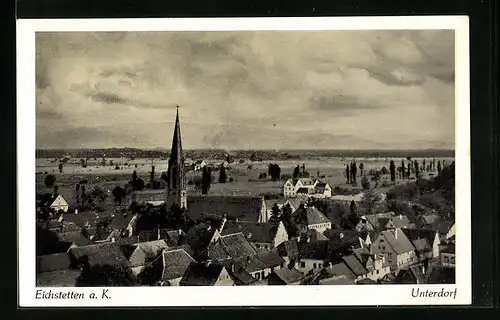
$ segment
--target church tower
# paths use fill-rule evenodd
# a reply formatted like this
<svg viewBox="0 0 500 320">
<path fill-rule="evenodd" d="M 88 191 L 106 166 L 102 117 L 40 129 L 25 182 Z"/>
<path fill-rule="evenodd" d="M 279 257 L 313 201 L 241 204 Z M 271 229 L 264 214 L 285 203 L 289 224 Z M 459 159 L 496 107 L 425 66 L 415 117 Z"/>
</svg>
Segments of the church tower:
<svg viewBox="0 0 500 320">
<path fill-rule="evenodd" d="M 184 158 L 182 148 L 179 115 L 178 108 L 177 106 L 177 111 L 170 157 L 168 165 L 167 177 L 168 177 L 165 203 L 167 211 L 174 205 L 184 209 L 187 208 L 187 198 L 185 177 L 184 164 Z"/>
</svg>

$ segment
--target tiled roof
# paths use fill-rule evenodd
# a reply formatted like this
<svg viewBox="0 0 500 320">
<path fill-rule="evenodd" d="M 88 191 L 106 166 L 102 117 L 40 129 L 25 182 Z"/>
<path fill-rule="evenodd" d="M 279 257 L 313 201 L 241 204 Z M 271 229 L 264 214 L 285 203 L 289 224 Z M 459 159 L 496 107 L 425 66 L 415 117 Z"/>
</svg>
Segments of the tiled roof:
<svg viewBox="0 0 500 320">
<path fill-rule="evenodd" d="M 48 272 L 63 270 L 70 269 L 71 265 L 71 260 L 69 254 L 65 252 L 63 253 L 59 253 L 47 255 L 42 255 L 37 257 L 37 266 L 36 271 L 37 273 Z"/>
<path fill-rule="evenodd" d="M 366 215 L 361 219 L 365 218 L 374 228 L 378 228 L 385 227 L 385 224 L 394 216 L 394 212 L 387 212 L 383 213 L 380 213 L 368 215 Z"/>
<path fill-rule="evenodd" d="M 193 262 L 189 266 L 183 276 L 180 282 L 180 286 L 211 286 L 215 284 L 222 271 L 224 267 L 223 265 L 215 263 L 206 264 Z"/>
<path fill-rule="evenodd" d="M 248 272 L 254 272 L 266 269 L 268 267 L 254 255 L 255 256 L 242 257 L 234 259 L 235 263 L 243 268 Z"/>
<path fill-rule="evenodd" d="M 269 250 L 271 251 L 266 251 L 258 252 L 257 255 L 257 259 L 259 259 L 266 267 L 270 268 L 275 267 L 280 265 L 285 262 L 284 261 L 279 254 L 277 250 Z"/>
<path fill-rule="evenodd" d="M 121 230 L 126 229 L 129 224 L 133 218 L 134 216 L 130 214 L 126 216 L 120 213 L 114 216 L 112 220 L 108 226 L 109 229 L 116 229 Z"/>
<path fill-rule="evenodd" d="M 348 278 L 345 276 L 336 276 L 338 277 L 333 277 L 319 280 L 319 284 L 322 285 L 350 285 L 354 284 L 354 281 L 353 280 Z"/>
<path fill-rule="evenodd" d="M 415 241 L 419 239 L 425 239 L 427 243 L 428 243 L 431 247 L 433 243 L 436 235 L 436 231 L 435 230 L 423 229 L 408 229 L 404 228 L 402 229 L 401 229 L 411 242 L 412 241 L 415 245 Z"/>
<path fill-rule="evenodd" d="M 124 254 L 121 250 L 118 244 L 114 243 L 104 243 L 100 244 L 97 244 L 80 247 L 75 247 L 70 249 L 69 252 L 70 254 L 77 263 L 87 263 L 92 266 L 95 265 L 124 265 L 128 266 L 129 263 Z"/>
<path fill-rule="evenodd" d="M 302 204 L 306 202 L 306 199 L 298 197 L 296 198 L 289 198 L 287 201 L 287 203 L 289 203 L 293 211 L 297 210 L 300 206 Z"/>
<path fill-rule="evenodd" d="M 224 246 L 221 241 L 216 241 L 215 243 L 211 243 L 208 248 L 208 257 L 213 260 L 219 261 L 223 260 L 227 260 L 231 258 L 231 256 L 225 251 Z"/>
<path fill-rule="evenodd" d="M 397 254 L 401 254 L 407 252 L 415 250 L 414 246 L 401 229 L 393 229 L 391 230 L 386 230 L 381 232 L 381 235 L 393 249 Z"/>
<path fill-rule="evenodd" d="M 299 250 L 299 255 L 301 259 L 309 259 L 324 260 L 327 258 L 328 246 L 328 241 L 311 241 L 309 242 L 301 242 L 298 244 Z"/>
<path fill-rule="evenodd" d="M 228 218 L 237 218 L 242 221 L 258 222 L 259 218 L 264 201 L 261 197 L 247 196 L 188 196 L 187 201 L 187 215 L 194 220 L 199 220 L 205 215 L 213 215 L 221 217 L 226 214 Z"/>
<path fill-rule="evenodd" d="M 310 189 L 306 187 L 301 187 L 297 189 L 296 193 L 299 194 L 309 194 Z"/>
<path fill-rule="evenodd" d="M 36 275 L 36 287 L 76 287 L 77 278 L 81 275 L 81 270 L 77 269 L 73 269 L 69 270 L 62 270 L 47 272 L 40 273 Z"/>
<path fill-rule="evenodd" d="M 424 274 L 421 266 L 410 266 L 410 267 L 400 270 L 396 276 L 394 280 L 396 283 L 405 284 L 410 284 L 408 283 L 415 284 L 425 284 L 426 282 L 426 275 Z"/>
<path fill-rule="evenodd" d="M 224 225 L 221 235 L 225 235 L 237 233 L 241 232 L 247 237 L 248 241 L 252 242 L 263 243 L 273 243 L 276 232 L 269 223 L 265 223 L 247 222 L 243 222 L 227 221 Z"/>
<path fill-rule="evenodd" d="M 256 254 L 256 251 L 248 241 L 246 237 L 241 233 L 232 234 L 221 236 L 220 240 L 224 246 L 224 250 L 232 257 L 237 257 L 248 256 Z"/>
<path fill-rule="evenodd" d="M 363 236 L 364 233 L 353 230 L 329 230 L 327 234 L 330 240 L 334 246 L 339 247 L 352 247 L 356 248 L 360 247 L 360 243 L 359 239 Z M 372 238 L 372 243 L 374 240 Z"/>
<path fill-rule="evenodd" d="M 331 222 L 327 217 L 316 208 L 314 207 L 307 207 L 303 208 L 299 208 L 293 212 L 292 216 L 296 223 L 305 223 L 308 225 L 312 225 L 326 223 Z"/>
<path fill-rule="evenodd" d="M 435 214 L 427 214 L 429 215 L 425 215 L 421 216 L 421 218 L 425 224 L 430 225 L 434 223 L 440 219 L 439 215 Z"/>
<path fill-rule="evenodd" d="M 363 279 L 356 281 L 356 284 L 364 285 L 369 284 L 377 284 L 377 282 L 371 279 L 367 278 Z"/>
<path fill-rule="evenodd" d="M 70 231 L 72 232 L 68 232 L 58 233 L 57 235 L 60 242 L 74 243 L 77 246 L 84 246 L 92 244 L 92 241 L 84 236 L 82 232 L 83 231 Z"/>
<path fill-rule="evenodd" d="M 315 229 L 309 229 L 307 232 L 307 234 L 308 238 L 312 241 L 326 241 L 329 239 L 325 235 L 319 232 Z"/>
<path fill-rule="evenodd" d="M 299 256 L 299 251 L 298 244 L 296 240 L 288 240 L 278 245 L 277 249 L 280 256 L 284 257 L 288 257 L 289 260 L 297 260 Z"/>
<path fill-rule="evenodd" d="M 163 250 L 163 267 L 162 280 L 170 280 L 182 277 L 190 265 L 195 260 L 183 249 L 176 249 L 172 250 Z"/>
<path fill-rule="evenodd" d="M 293 268 L 283 267 L 284 268 L 277 269 L 272 272 L 280 279 L 287 284 L 295 283 L 300 281 L 304 276 L 297 269 Z"/>
<path fill-rule="evenodd" d="M 339 263 L 332 265 L 331 270 L 332 274 L 336 276 L 345 276 L 349 279 L 354 279 L 357 277 L 356 276 L 349 268 L 344 262 L 340 263 Z"/>
<path fill-rule="evenodd" d="M 157 240 L 155 241 L 143 242 L 136 245 L 134 250 L 129 259 L 130 265 L 133 266 L 140 266 L 145 265 L 149 261 L 153 260 L 155 258 L 160 254 L 163 249 L 169 248 L 164 240 Z"/>
<path fill-rule="evenodd" d="M 428 228 L 429 229 L 438 231 L 441 234 L 446 234 L 454 224 L 454 221 L 444 220 L 438 220 L 431 224 Z"/>
<path fill-rule="evenodd" d="M 164 201 L 165 199 L 165 190 L 161 189 L 162 190 L 148 190 L 134 191 L 131 195 L 131 199 L 135 199 L 136 202 L 140 203 L 149 202 Z"/>
<path fill-rule="evenodd" d="M 368 271 L 354 255 L 347 255 L 349 256 L 345 256 L 342 258 L 344 262 L 353 272 L 356 276 L 360 276 L 368 273 Z"/>
<path fill-rule="evenodd" d="M 240 285 L 251 285 L 258 281 L 257 280 L 247 272 L 247 271 L 242 268 L 238 268 L 234 270 L 234 271 L 229 268 L 225 268 L 227 269 L 229 274 L 235 283 L 235 284 Z"/>
<path fill-rule="evenodd" d="M 406 228 L 411 225 L 411 223 L 409 219 L 404 215 L 396 215 L 396 216 L 392 218 L 392 223 L 394 224 L 395 228 Z"/>
</svg>

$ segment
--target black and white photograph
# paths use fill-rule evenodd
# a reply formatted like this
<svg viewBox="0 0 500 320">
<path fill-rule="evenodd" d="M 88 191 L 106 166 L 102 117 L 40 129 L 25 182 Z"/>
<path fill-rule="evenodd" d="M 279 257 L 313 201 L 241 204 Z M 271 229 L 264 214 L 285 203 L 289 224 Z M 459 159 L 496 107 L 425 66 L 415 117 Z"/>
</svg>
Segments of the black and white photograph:
<svg viewBox="0 0 500 320">
<path fill-rule="evenodd" d="M 33 99 L 26 103 L 33 135 L 27 157 L 35 155 L 24 175 L 30 185 L 23 196 L 37 200 L 20 212 L 20 224 L 29 224 L 33 233 L 29 253 L 33 262 L 34 287 L 30 295 L 53 296 L 62 290 L 91 290 L 95 287 L 163 290 L 166 294 L 181 287 L 239 287 L 239 293 L 256 286 L 297 290 L 304 288 L 332 288 L 340 296 L 344 290 L 369 290 L 373 296 L 383 287 L 409 288 L 401 301 L 443 299 L 455 304 L 459 294 L 469 298 L 470 283 L 457 291 L 461 274 L 470 282 L 470 256 L 454 249 L 470 247 L 467 204 L 463 192 L 470 192 L 468 172 L 454 169 L 465 162 L 468 127 L 458 127 L 459 103 L 468 108 L 468 101 L 457 98 L 458 69 L 463 68 L 457 57 L 458 37 L 455 28 L 427 28 L 391 28 L 273 29 L 231 30 L 191 29 L 139 30 L 128 29 L 36 30 L 32 36 Z M 463 188 L 456 189 L 455 171 Z"/>
</svg>

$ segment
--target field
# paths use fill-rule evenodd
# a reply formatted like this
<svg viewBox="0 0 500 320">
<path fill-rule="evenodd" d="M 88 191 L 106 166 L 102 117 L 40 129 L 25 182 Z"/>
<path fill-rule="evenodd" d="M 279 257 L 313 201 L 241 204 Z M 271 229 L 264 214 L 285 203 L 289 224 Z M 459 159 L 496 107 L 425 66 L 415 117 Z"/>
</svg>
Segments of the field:
<svg viewBox="0 0 500 320">
<path fill-rule="evenodd" d="M 99 186 L 110 191 L 117 185 L 124 185 L 131 179 L 132 173 L 135 169 L 139 177 L 148 182 L 151 163 L 155 165 L 156 178 L 160 177 L 161 173 L 167 170 L 167 159 L 145 159 L 109 158 L 107 166 L 102 166 L 98 160 L 89 159 L 85 169 L 81 165 L 79 159 L 71 159 L 64 165 L 62 174 L 58 169 L 58 162 L 51 159 L 37 158 L 36 176 L 37 190 L 45 189 L 44 180 L 46 173 L 53 174 L 56 178 L 56 183 L 59 187 L 59 193 L 69 201 L 73 196 L 72 194 L 76 183 L 85 178 L 90 186 Z M 345 175 L 345 167 L 351 160 L 335 157 L 306 160 L 294 160 L 251 162 L 247 160 L 242 164 L 237 160 L 232 163 L 227 171 L 228 176 L 234 181 L 223 184 L 216 183 L 219 173 L 215 170 L 212 174 L 215 181 L 211 186 L 210 194 L 219 195 L 250 195 L 281 194 L 284 181 L 272 181 L 268 179 L 257 179 L 261 173 L 267 173 L 267 168 L 270 163 L 277 163 L 281 168 L 281 175 L 291 175 L 295 166 L 305 164 L 306 169 L 314 178 L 319 174 L 321 180 L 329 183 L 332 187 L 337 186 L 345 187 L 346 180 Z M 401 158 L 356 158 L 356 164 L 363 163 L 366 174 L 371 169 L 379 170 L 383 167 L 389 168 L 390 160 L 394 160 L 397 167 L 401 162 Z M 201 172 L 191 171 L 186 174 L 186 180 L 190 180 L 196 176 L 201 176 Z M 195 190 L 193 185 L 188 185 L 188 192 L 196 195 L 199 191 Z M 453 158 L 439 158 L 447 163 L 452 163 Z M 109 160 L 113 160 L 113 165 L 109 165 Z M 414 158 L 421 163 L 422 159 Z M 119 169 L 114 168 L 118 165 Z"/>
</svg>

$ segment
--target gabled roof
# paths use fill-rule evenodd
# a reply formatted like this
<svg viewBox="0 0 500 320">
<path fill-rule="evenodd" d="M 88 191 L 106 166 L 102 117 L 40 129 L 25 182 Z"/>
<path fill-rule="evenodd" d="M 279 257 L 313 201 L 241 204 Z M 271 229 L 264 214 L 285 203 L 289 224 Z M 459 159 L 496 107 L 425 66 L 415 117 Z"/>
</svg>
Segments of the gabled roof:
<svg viewBox="0 0 500 320">
<path fill-rule="evenodd" d="M 360 276 L 368 273 L 368 271 L 357 258 L 353 255 L 347 255 L 349 256 L 345 256 L 342 258 L 344 262 L 349 268 L 356 276 Z"/>
<path fill-rule="evenodd" d="M 251 285 L 258 281 L 257 280 L 256 278 L 255 278 L 242 268 L 238 268 L 234 270 L 234 271 L 229 268 L 225 268 L 227 269 L 229 274 L 235 283 L 235 284 L 240 285 Z"/>
<path fill-rule="evenodd" d="M 425 224 L 430 225 L 434 223 L 440 219 L 440 216 L 436 214 L 429 214 L 421 216 L 421 219 Z"/>
<path fill-rule="evenodd" d="M 415 250 L 415 248 L 411 242 L 407 237 L 404 232 L 401 231 L 401 229 L 393 229 L 387 230 L 381 232 L 380 236 L 384 238 L 387 242 L 397 254 L 401 254 L 407 252 Z"/>
<path fill-rule="evenodd" d="M 40 273 L 36 275 L 36 287 L 76 287 L 78 278 L 81 274 L 81 269 L 66 269 L 62 270 L 47 272 Z"/>
<path fill-rule="evenodd" d="M 221 273 L 224 268 L 223 264 L 213 263 L 200 263 L 194 262 L 189 265 L 180 282 L 180 286 L 211 286 L 215 284 Z"/>
<path fill-rule="evenodd" d="M 370 223 L 374 228 L 384 228 L 388 221 L 394 217 L 394 212 L 386 212 L 384 213 L 380 213 L 368 215 L 363 216 L 361 219 L 366 219 L 366 221 Z"/>
<path fill-rule="evenodd" d="M 42 255 L 37 257 L 37 265 L 36 272 L 39 273 L 57 271 L 70 269 L 71 265 L 71 260 L 69 254 L 65 252 L 63 253 L 59 253 L 47 255 Z"/>
<path fill-rule="evenodd" d="M 344 262 L 340 262 L 342 263 L 339 263 L 332 265 L 331 270 L 332 275 L 337 276 L 344 276 L 348 278 L 349 279 L 356 279 L 356 276 L 349 268 Z"/>
<path fill-rule="evenodd" d="M 280 279 L 287 284 L 290 284 L 298 282 L 305 277 L 296 268 L 292 268 L 284 267 L 279 269 L 273 270 L 273 273 Z"/>
<path fill-rule="evenodd" d="M 302 204 L 306 203 L 306 198 L 297 197 L 295 198 L 289 198 L 285 203 L 291 204 L 290 205 L 293 211 L 297 210 L 300 206 Z"/>
<path fill-rule="evenodd" d="M 284 261 L 279 254 L 277 250 L 269 250 L 271 251 L 266 251 L 258 252 L 256 256 L 257 259 L 262 262 L 263 265 L 267 268 L 271 268 L 276 267 L 284 263 Z"/>
<path fill-rule="evenodd" d="M 411 266 L 406 268 L 399 271 L 394 280 L 397 283 L 406 284 L 410 283 L 415 284 L 425 284 L 426 282 L 426 275 L 424 274 L 421 266 Z"/>
<path fill-rule="evenodd" d="M 169 248 L 164 240 L 157 240 L 155 241 L 144 242 L 136 244 L 134 250 L 129 259 L 130 265 L 133 266 L 140 266 L 144 265 L 149 261 L 155 258 L 161 253 L 163 249 Z"/>
<path fill-rule="evenodd" d="M 227 221 L 224 225 L 221 235 L 226 235 L 233 234 L 241 232 L 250 242 L 265 243 L 272 243 L 276 234 L 276 228 L 273 229 L 271 224 L 267 223 L 247 222 L 243 222 Z"/>
<path fill-rule="evenodd" d="M 114 229 L 122 230 L 127 228 L 129 224 L 132 220 L 134 216 L 135 215 L 130 214 L 126 216 L 120 213 L 117 213 L 113 218 L 108 226 L 108 228 L 113 230 Z"/>
<path fill-rule="evenodd" d="M 301 187 L 297 189 L 296 193 L 299 194 L 309 194 L 310 189 L 306 187 Z"/>
<path fill-rule="evenodd" d="M 327 258 L 328 246 L 328 240 L 324 241 L 320 241 L 300 242 L 298 245 L 299 249 L 299 253 L 300 259 L 307 259 L 324 260 Z"/>
<path fill-rule="evenodd" d="M 377 284 L 377 282 L 369 278 L 364 278 L 366 279 L 363 279 L 356 281 L 356 284 L 364 285 L 369 284 Z"/>
<path fill-rule="evenodd" d="M 168 250 L 168 249 L 163 251 L 163 265 L 162 280 L 170 280 L 182 277 L 190 265 L 194 260 L 184 249 L 180 249 Z"/>
<path fill-rule="evenodd" d="M 366 237 L 366 233 L 361 232 L 354 230 L 329 230 L 327 234 L 332 244 L 336 247 L 352 247 L 356 248 L 360 247 L 360 238 L 365 239 Z M 375 239 L 372 239 L 372 243 L 373 241 Z"/>
<path fill-rule="evenodd" d="M 392 218 L 392 223 L 393 223 L 395 228 L 406 228 L 410 226 L 411 224 L 411 223 L 407 216 L 403 215 L 397 215 Z"/>
<path fill-rule="evenodd" d="M 213 260 L 218 261 L 226 260 L 231 259 L 231 256 L 225 251 L 224 246 L 221 241 L 217 241 L 215 242 L 210 244 L 208 248 L 208 257 Z"/>
<path fill-rule="evenodd" d="M 219 237 L 221 242 L 222 242 L 224 250 L 232 257 L 237 257 L 248 256 L 256 254 L 256 251 L 248 241 L 245 236 L 241 233 L 237 233 L 233 234 L 227 235 Z"/>
<path fill-rule="evenodd" d="M 242 221 L 257 222 L 264 204 L 264 198 L 252 196 L 188 196 L 187 201 L 187 215 L 194 220 L 198 220 L 207 215 L 209 216 L 213 215 L 221 217 L 226 214 L 228 218 L 237 218 Z"/>
<path fill-rule="evenodd" d="M 57 234 L 58 238 L 60 242 L 74 243 L 78 247 L 82 246 L 86 246 L 92 244 L 92 241 L 87 238 L 83 235 L 82 231 L 72 231 L 68 232 L 62 232 Z"/>
<path fill-rule="evenodd" d="M 105 264 L 110 265 L 124 265 L 128 266 L 129 263 L 124 254 L 121 250 L 118 244 L 114 243 L 103 243 L 101 244 L 97 244 L 80 247 L 75 247 L 70 249 L 69 252 L 70 256 L 78 263 L 87 263 L 92 266 L 93 265 L 101 265 Z"/>
<path fill-rule="evenodd" d="M 307 234 L 308 238 L 312 241 L 328 241 L 329 239 L 324 234 L 319 232 L 315 229 L 309 229 L 307 232 Z"/>
<path fill-rule="evenodd" d="M 302 224 L 313 225 L 318 224 L 327 223 L 331 222 L 325 215 L 316 208 L 307 206 L 308 207 L 301 207 L 292 213 L 292 217 L 297 223 Z"/>
<path fill-rule="evenodd" d="M 438 220 L 436 221 L 427 227 L 429 229 L 438 231 L 441 234 L 445 234 L 449 232 L 450 228 L 454 225 L 454 221 L 446 220 Z"/>
<path fill-rule="evenodd" d="M 416 242 L 422 243 L 423 242 L 418 240 L 421 239 L 425 239 L 428 245 L 432 247 L 437 231 L 433 230 L 425 229 L 409 229 L 405 228 L 401 229 L 409 240 L 413 242 L 413 243 L 417 249 Z"/>
<path fill-rule="evenodd" d="M 299 251 L 298 244 L 296 240 L 288 240 L 278 245 L 277 249 L 280 256 L 284 257 L 288 257 L 289 260 L 297 260 L 299 257 Z"/>
<path fill-rule="evenodd" d="M 327 278 L 319 280 L 319 284 L 322 285 L 350 285 L 354 284 L 354 281 L 345 276 L 334 276 L 336 277 Z"/>
</svg>

